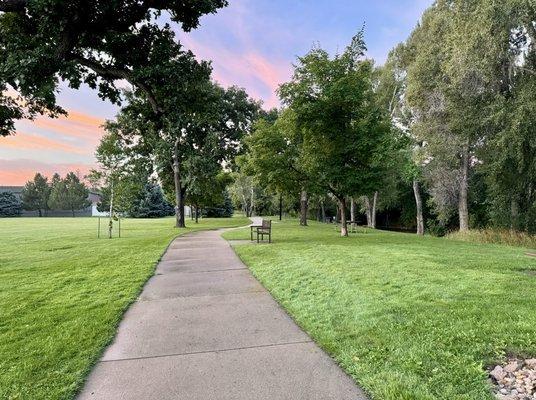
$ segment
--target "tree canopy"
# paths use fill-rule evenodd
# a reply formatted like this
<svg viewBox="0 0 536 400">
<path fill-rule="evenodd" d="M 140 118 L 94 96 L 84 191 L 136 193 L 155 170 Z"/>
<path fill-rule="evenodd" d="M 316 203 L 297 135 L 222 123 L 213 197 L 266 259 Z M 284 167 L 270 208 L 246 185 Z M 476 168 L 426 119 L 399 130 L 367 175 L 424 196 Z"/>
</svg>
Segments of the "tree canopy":
<svg viewBox="0 0 536 400">
<path fill-rule="evenodd" d="M 23 118 L 32 118 L 39 114 L 54 116 L 65 112 L 57 102 L 56 96 L 60 82 L 64 81 L 70 88 L 78 89 L 83 82 L 98 91 L 99 97 L 118 103 L 120 99 L 120 90 L 117 85 L 117 81 L 127 81 L 145 96 L 155 114 L 161 114 L 166 106 L 166 97 L 161 91 L 166 80 L 181 78 L 188 73 L 188 55 L 174 39 L 174 32 L 168 24 L 162 24 L 157 18 L 164 12 L 169 13 L 171 20 L 186 31 L 197 27 L 201 16 L 212 13 L 227 5 L 227 0 L 205 0 L 171 1 L 153 0 L 71 1 L 67 3 L 59 0 L 1 0 L 0 5 L 0 104 L 0 135 L 7 135 L 14 132 L 14 121 Z"/>
<path fill-rule="evenodd" d="M 318 185 L 328 191 L 338 200 L 342 214 L 342 235 L 347 235 L 345 221 L 346 197 L 369 193 L 374 190 L 381 176 L 386 156 L 390 147 L 390 125 L 380 107 L 378 107 L 373 88 L 373 65 L 371 61 L 364 59 L 365 46 L 362 31 L 355 36 L 345 52 L 333 58 L 323 49 L 315 48 L 303 57 L 299 58 L 291 81 L 281 86 L 280 91 L 282 99 L 296 115 L 297 126 L 303 136 L 302 151 L 302 162 L 309 175 L 315 178 Z"/>
</svg>

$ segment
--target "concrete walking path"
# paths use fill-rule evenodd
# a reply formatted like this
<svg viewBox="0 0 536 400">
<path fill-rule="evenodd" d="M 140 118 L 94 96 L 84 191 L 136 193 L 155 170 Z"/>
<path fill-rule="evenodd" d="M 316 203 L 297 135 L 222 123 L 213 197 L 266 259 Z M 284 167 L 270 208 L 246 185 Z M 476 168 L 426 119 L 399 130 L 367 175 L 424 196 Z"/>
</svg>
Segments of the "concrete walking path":
<svg viewBox="0 0 536 400">
<path fill-rule="evenodd" d="M 90 375 L 78 399 L 135 400 L 254 400 L 259 399 L 282 400 L 360 400 L 366 398 L 350 378 L 321 350 L 311 340 L 278 305 L 264 288 L 257 282 L 218 231 L 205 231 L 182 236 L 175 239 L 157 267 L 155 276 L 150 279 L 137 302 L 131 306 L 120 325 L 114 342 L 107 350 Z"/>
</svg>

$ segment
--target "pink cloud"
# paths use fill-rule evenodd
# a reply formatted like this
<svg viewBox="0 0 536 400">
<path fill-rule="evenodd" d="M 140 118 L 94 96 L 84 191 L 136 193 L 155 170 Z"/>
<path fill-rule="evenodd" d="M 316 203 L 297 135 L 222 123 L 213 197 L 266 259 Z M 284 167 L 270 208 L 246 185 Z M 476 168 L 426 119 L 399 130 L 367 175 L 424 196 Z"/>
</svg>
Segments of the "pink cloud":
<svg viewBox="0 0 536 400">
<path fill-rule="evenodd" d="M 94 145 L 97 144 L 104 133 L 103 125 L 105 121 L 101 118 L 96 117 L 76 111 L 70 110 L 68 116 L 62 116 L 58 118 L 39 117 L 32 121 L 25 121 L 21 123 L 25 126 L 34 126 L 58 134 L 59 136 L 77 138 Z"/>
<path fill-rule="evenodd" d="M 63 176 L 67 173 L 71 171 L 78 173 L 80 177 L 87 175 L 90 170 L 96 166 L 89 164 L 78 164 L 74 163 L 54 164 L 45 163 L 34 160 L 24 159 L 15 159 L 13 160 L 0 160 L 0 186 L 20 186 L 25 184 L 28 180 L 32 179 L 38 171 L 46 176 L 51 177 L 54 173 L 58 173 Z"/>
<path fill-rule="evenodd" d="M 54 150 L 78 154 L 86 154 L 88 150 L 79 148 L 69 144 L 63 143 L 61 141 L 53 140 L 43 136 L 25 133 L 18 131 L 16 135 L 0 138 L 0 147 L 7 147 L 19 149 L 29 149 L 50 150 Z"/>
<path fill-rule="evenodd" d="M 253 49 L 247 51 L 242 53 L 236 53 L 224 48 L 218 48 L 205 45 L 190 36 L 184 36 L 180 40 L 186 47 L 190 49 L 201 59 L 208 59 L 213 60 L 213 64 L 214 70 L 213 75 L 216 81 L 225 86 L 236 85 L 246 87 L 251 96 L 260 99 L 264 100 L 265 106 L 270 107 L 277 107 L 279 103 L 276 92 L 279 84 L 285 82 L 290 78 L 292 69 L 291 64 L 283 60 L 273 59 L 269 59 Z M 265 96 L 266 90 L 270 93 L 269 97 Z"/>
</svg>

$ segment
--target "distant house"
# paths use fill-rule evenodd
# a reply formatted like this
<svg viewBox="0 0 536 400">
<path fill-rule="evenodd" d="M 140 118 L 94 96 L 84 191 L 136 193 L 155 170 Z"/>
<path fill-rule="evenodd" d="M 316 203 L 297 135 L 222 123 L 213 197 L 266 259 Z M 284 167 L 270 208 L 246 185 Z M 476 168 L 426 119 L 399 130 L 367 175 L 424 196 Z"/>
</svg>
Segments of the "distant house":
<svg viewBox="0 0 536 400">
<path fill-rule="evenodd" d="M 97 210 L 97 206 L 101 199 L 100 194 L 94 192 L 90 192 L 87 199 L 91 202 L 90 206 L 80 210 L 75 211 L 75 216 L 79 217 L 102 216 L 107 215 L 107 213 L 102 213 Z M 4 192 L 8 192 L 13 194 L 22 201 L 22 194 L 23 186 L 0 186 L 0 193 Z M 54 217 L 71 217 L 73 213 L 69 210 L 47 210 L 47 216 Z M 31 211 L 23 210 L 22 217 L 35 217 L 39 216 L 38 211 Z"/>
</svg>

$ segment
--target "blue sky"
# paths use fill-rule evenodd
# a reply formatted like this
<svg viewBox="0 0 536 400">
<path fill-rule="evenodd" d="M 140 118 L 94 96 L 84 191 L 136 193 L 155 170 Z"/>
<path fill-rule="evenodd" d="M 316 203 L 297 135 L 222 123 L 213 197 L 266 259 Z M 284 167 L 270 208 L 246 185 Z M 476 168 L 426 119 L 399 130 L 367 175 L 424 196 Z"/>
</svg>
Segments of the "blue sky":
<svg viewBox="0 0 536 400">
<path fill-rule="evenodd" d="M 179 39 L 201 59 L 212 60 L 215 79 L 225 86 L 236 85 L 245 88 L 251 96 L 263 100 L 266 107 L 278 106 L 278 102 L 275 93 L 277 86 L 289 79 L 296 56 L 305 54 L 315 43 L 333 53 L 344 49 L 354 35 L 364 24 L 369 57 L 374 58 L 377 63 L 383 63 L 390 49 L 407 38 L 425 9 L 432 4 L 432 0 L 379 0 L 374 2 L 359 0 L 306 1 L 262 0 L 230 0 L 230 6 L 216 14 L 203 17 L 200 28 L 188 34 L 177 32 Z M 117 107 L 102 101 L 87 87 L 75 92 L 64 87 L 59 96 L 60 104 L 71 112 L 69 117 L 56 120 L 41 118 L 33 122 L 24 121 L 17 124 L 18 136 L 0 139 L 0 184 L 22 184 L 37 171 L 50 174 L 56 171 L 64 174 L 67 170 L 78 170 L 83 174 L 94 165 L 93 152 L 102 134 L 101 123 L 115 115 Z"/>
</svg>

